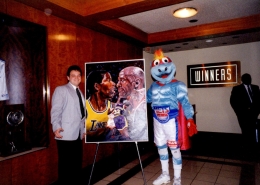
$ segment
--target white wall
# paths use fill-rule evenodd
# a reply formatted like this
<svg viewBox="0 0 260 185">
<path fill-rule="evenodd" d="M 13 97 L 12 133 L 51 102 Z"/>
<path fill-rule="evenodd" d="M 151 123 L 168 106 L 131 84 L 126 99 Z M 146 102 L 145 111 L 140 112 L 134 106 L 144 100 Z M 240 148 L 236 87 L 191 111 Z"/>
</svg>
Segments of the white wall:
<svg viewBox="0 0 260 185">
<path fill-rule="evenodd" d="M 186 51 L 165 53 L 165 56 L 170 57 L 175 64 L 177 69 L 176 72 L 176 79 L 182 81 L 187 85 L 187 65 L 233 61 L 241 61 L 241 75 L 248 72 L 252 77 L 252 83 L 260 86 L 260 42 L 253 42 L 251 43 L 243 44 L 210 48 L 206 49 L 198 49 Z M 231 107 L 229 101 L 232 87 L 212 87 L 208 88 L 189 88 L 188 93 L 191 104 L 196 104 L 196 122 L 199 131 L 217 132 L 234 133 L 241 133 L 240 127 L 239 127 L 236 116 Z M 146 63 L 146 67 L 147 89 L 152 82 L 150 71 L 150 64 L 153 59 L 153 54 L 142 52 Z"/>
</svg>

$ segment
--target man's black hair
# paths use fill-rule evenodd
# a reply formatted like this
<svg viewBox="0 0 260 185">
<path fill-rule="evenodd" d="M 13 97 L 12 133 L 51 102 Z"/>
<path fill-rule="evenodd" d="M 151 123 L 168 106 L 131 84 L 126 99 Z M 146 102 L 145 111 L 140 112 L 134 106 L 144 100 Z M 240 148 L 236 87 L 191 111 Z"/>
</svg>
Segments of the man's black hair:
<svg viewBox="0 0 260 185">
<path fill-rule="evenodd" d="M 72 70 L 79 71 L 82 76 L 82 71 L 80 67 L 77 65 L 73 65 L 69 67 L 67 71 L 67 76 L 70 76 L 70 73 Z"/>
<path fill-rule="evenodd" d="M 87 96 L 89 97 L 96 91 L 94 86 L 96 82 L 97 83 L 100 84 L 102 81 L 106 72 L 107 71 L 102 70 L 98 70 L 96 71 L 91 71 L 87 77 L 86 84 Z"/>
<path fill-rule="evenodd" d="M 247 73 L 246 73 L 242 75 L 241 79 L 244 84 L 249 85 L 251 84 L 252 78 L 251 80 L 251 75 Z"/>
</svg>

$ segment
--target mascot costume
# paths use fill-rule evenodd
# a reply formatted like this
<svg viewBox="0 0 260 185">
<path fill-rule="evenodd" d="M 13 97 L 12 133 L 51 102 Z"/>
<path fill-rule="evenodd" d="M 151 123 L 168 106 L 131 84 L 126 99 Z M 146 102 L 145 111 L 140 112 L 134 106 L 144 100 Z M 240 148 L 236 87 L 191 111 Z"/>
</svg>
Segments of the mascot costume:
<svg viewBox="0 0 260 185">
<path fill-rule="evenodd" d="M 151 104 L 153 111 L 154 135 L 154 141 L 157 147 L 160 158 L 162 170 L 162 174 L 152 183 L 155 185 L 159 185 L 170 182 L 169 167 L 168 158 L 169 160 L 168 146 L 172 154 L 172 158 L 174 173 L 174 181 L 173 185 L 181 185 L 181 179 L 182 159 L 180 150 L 187 149 L 189 148 L 189 140 L 188 135 L 191 136 L 197 133 L 197 130 L 193 120 L 194 111 L 192 105 L 189 103 L 186 85 L 182 82 L 174 79 L 176 68 L 174 64 L 169 57 L 164 56 L 163 51 L 160 49 L 155 52 L 153 61 L 151 65 L 151 75 L 157 81 L 154 81 L 148 90 L 147 95 L 147 102 Z"/>
</svg>

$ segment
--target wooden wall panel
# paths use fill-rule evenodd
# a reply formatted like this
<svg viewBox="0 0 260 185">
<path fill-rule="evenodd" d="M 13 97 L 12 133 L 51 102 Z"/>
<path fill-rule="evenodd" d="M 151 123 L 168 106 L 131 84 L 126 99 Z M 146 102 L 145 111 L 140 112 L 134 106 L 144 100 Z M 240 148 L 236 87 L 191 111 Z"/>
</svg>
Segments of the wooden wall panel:
<svg viewBox="0 0 260 185">
<path fill-rule="evenodd" d="M 118 59 L 118 54 L 119 56 L 118 49 L 118 40 L 113 38 L 110 38 L 107 42 L 107 48 L 109 49 L 106 53 L 106 58 L 108 61 L 112 61 L 116 59 Z"/>
<path fill-rule="evenodd" d="M 5 185 L 11 185 L 12 183 L 12 162 L 11 160 L 8 160 L 0 162 L 0 175 L 1 173 L 0 180 L 0 184 Z"/>
<path fill-rule="evenodd" d="M 1 11 L 9 15 L 46 26 L 47 28 L 47 50 L 48 92 L 48 96 L 50 100 L 56 86 L 67 83 L 66 75 L 67 67 L 74 64 L 79 64 L 84 70 L 84 63 L 87 61 L 97 61 L 120 60 L 138 58 L 142 58 L 142 48 L 108 36 L 101 34 L 75 24 L 53 16 L 47 16 L 41 11 L 34 9 L 12 0 L 1 0 L 0 5 L 6 6 L 6 9 L 2 10 Z M 16 158 L 0 161 L 0 172 L 1 176 L 0 180 L 0 184 L 10 185 L 33 184 L 38 184 L 47 185 L 57 180 L 57 154 L 56 143 L 53 137 L 52 128 L 49 122 L 49 136 L 50 143 L 49 147 L 43 150 L 21 156 Z M 92 164 L 96 148 L 96 144 L 83 144 L 83 167 Z M 116 149 L 116 144 L 104 144 L 100 149 L 97 160 L 99 160 L 114 153 Z M 84 92 L 84 83 L 82 83 L 80 87 Z M 124 150 L 124 146 L 120 146 L 120 150 Z M 62 40 L 62 38 L 68 38 L 68 40 Z M 50 102 L 47 103 L 50 110 Z"/>
<path fill-rule="evenodd" d="M 0 1 L 0 5 L 1 9 L 0 7 L 0 12 L 5 13 L 6 13 L 6 1 Z"/>
<path fill-rule="evenodd" d="M 105 35 L 98 33 L 93 37 L 92 44 L 93 47 L 92 52 L 92 60 L 90 61 L 94 62 L 101 61 L 105 61 L 106 59 L 106 55 L 108 48 L 106 47 L 107 43 L 107 39 L 108 40 Z"/>
</svg>

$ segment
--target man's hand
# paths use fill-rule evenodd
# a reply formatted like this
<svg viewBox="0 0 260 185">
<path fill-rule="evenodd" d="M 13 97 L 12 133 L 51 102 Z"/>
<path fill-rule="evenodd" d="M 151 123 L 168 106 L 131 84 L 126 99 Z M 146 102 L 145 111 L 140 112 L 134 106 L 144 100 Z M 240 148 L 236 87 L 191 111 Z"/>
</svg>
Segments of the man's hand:
<svg viewBox="0 0 260 185">
<path fill-rule="evenodd" d="M 60 140 L 63 136 L 59 133 L 65 131 L 61 128 L 57 129 L 54 133 L 56 138 L 60 138 Z"/>
<path fill-rule="evenodd" d="M 197 132 L 198 132 L 195 124 L 193 119 L 188 119 L 187 122 L 188 131 L 188 135 L 191 137 L 192 136 L 195 134 L 197 134 Z"/>
<path fill-rule="evenodd" d="M 82 139 L 85 139 L 86 137 L 86 133 L 84 131 Z"/>
</svg>

